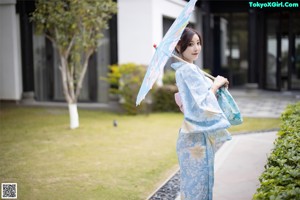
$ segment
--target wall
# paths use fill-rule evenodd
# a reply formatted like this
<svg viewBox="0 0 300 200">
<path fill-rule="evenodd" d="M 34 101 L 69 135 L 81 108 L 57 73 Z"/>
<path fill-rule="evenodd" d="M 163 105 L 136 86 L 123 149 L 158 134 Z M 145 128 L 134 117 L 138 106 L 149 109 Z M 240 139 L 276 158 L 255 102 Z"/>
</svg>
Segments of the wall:
<svg viewBox="0 0 300 200">
<path fill-rule="evenodd" d="M 188 2 L 181 0 L 118 0 L 118 47 L 119 63 L 133 62 L 148 65 L 154 52 L 153 44 L 159 44 L 163 36 L 163 16 L 175 19 L 179 14 L 186 4 Z M 197 22 L 199 12 L 195 12 L 191 19 L 193 23 Z M 195 26 L 199 28 L 201 26 Z"/>
<path fill-rule="evenodd" d="M 129 62 L 133 62 L 141 64 L 147 64 L 149 61 L 153 52 L 152 45 L 153 38 L 152 23 L 152 0 L 118 0 L 118 50 L 118 59 L 120 64 Z"/>
<path fill-rule="evenodd" d="M 22 77 L 20 57 L 20 41 L 19 18 L 16 14 L 15 8 L 16 0 L 2 0 L 0 3 L 0 27 L 2 27 L 0 30 L 0 100 L 20 100 L 22 95 Z"/>
</svg>

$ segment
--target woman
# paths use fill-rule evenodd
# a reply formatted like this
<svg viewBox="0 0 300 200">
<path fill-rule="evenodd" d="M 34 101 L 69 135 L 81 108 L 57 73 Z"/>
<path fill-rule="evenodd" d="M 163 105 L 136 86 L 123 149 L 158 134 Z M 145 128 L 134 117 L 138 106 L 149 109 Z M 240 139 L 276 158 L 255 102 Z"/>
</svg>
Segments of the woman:
<svg viewBox="0 0 300 200">
<path fill-rule="evenodd" d="M 184 114 L 184 118 L 183 123 L 180 129 L 177 144 L 177 151 L 180 168 L 180 180 L 181 200 L 212 200 L 212 191 L 214 180 L 214 157 L 216 144 L 231 139 L 230 135 L 226 129 L 230 124 L 223 113 L 219 106 L 215 95 L 218 89 L 223 86 L 227 86 L 229 83 L 227 79 L 221 76 L 217 76 L 213 82 L 206 78 L 200 70 L 193 62 L 198 58 L 202 45 L 202 40 L 200 35 L 194 30 L 186 27 L 176 47 L 176 51 L 185 62 L 180 62 L 172 64 L 172 68 L 176 70 L 176 82 L 179 92 L 180 102 L 176 100 Z"/>
</svg>

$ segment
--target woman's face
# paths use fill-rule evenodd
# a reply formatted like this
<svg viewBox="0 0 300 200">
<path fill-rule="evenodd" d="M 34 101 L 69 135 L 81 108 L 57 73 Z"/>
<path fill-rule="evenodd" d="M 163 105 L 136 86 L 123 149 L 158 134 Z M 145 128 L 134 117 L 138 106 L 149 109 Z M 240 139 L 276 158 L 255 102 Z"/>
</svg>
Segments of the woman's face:
<svg viewBox="0 0 300 200">
<path fill-rule="evenodd" d="M 197 34 L 194 34 L 192 39 L 188 45 L 188 46 L 184 52 L 182 54 L 183 59 L 190 63 L 193 63 L 198 57 L 201 50 L 200 40 Z"/>
</svg>

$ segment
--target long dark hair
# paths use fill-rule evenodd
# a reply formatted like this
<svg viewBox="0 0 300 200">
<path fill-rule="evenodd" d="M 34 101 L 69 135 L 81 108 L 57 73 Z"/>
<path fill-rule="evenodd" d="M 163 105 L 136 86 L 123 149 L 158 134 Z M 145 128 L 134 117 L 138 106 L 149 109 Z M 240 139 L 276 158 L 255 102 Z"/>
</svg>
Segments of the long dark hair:
<svg viewBox="0 0 300 200">
<path fill-rule="evenodd" d="M 194 35 L 195 34 L 197 34 L 199 38 L 201 47 L 202 45 L 202 39 L 199 33 L 195 30 L 191 28 L 187 27 L 186 27 L 183 32 L 181 37 L 177 45 L 178 45 L 180 49 L 180 53 L 177 48 L 175 48 L 177 53 L 181 54 L 182 53 L 185 51 L 188 46 Z"/>
</svg>

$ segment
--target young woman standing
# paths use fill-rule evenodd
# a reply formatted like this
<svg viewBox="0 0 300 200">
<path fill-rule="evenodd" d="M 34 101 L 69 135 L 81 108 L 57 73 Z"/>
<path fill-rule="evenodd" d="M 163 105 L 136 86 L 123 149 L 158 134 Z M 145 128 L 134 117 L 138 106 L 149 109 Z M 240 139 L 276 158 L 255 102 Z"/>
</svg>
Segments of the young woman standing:
<svg viewBox="0 0 300 200">
<path fill-rule="evenodd" d="M 176 47 L 176 51 L 185 62 L 179 62 L 172 64 L 172 68 L 176 70 L 176 82 L 179 92 L 177 98 L 177 102 L 184 114 L 184 119 L 179 132 L 179 136 L 177 142 L 177 151 L 180 168 L 180 180 L 181 200 L 212 200 L 212 192 L 214 181 L 214 162 L 215 148 L 216 144 L 231 139 L 230 135 L 226 129 L 230 124 L 223 113 L 219 106 L 215 95 L 218 89 L 223 86 L 227 86 L 229 83 L 227 79 L 221 76 L 217 76 L 213 82 L 206 78 L 197 66 L 192 63 L 198 58 L 202 45 L 202 37 L 193 29 L 186 27 Z M 182 101 L 178 101 L 179 97 Z"/>
</svg>

